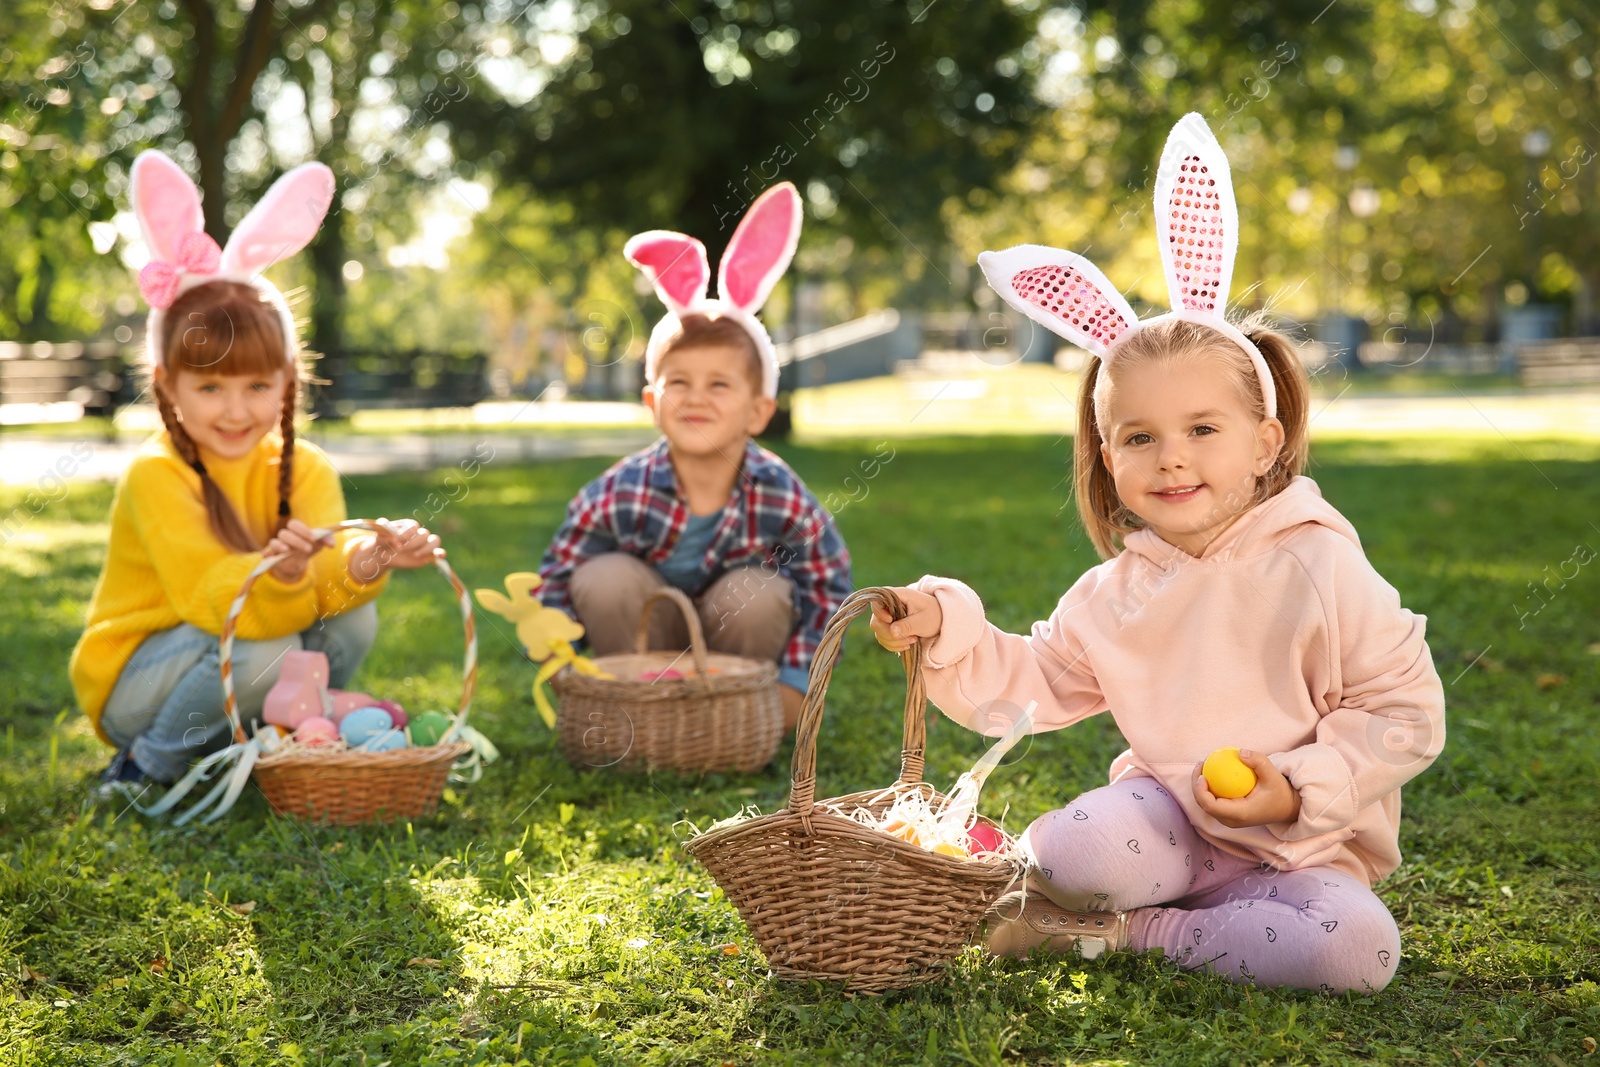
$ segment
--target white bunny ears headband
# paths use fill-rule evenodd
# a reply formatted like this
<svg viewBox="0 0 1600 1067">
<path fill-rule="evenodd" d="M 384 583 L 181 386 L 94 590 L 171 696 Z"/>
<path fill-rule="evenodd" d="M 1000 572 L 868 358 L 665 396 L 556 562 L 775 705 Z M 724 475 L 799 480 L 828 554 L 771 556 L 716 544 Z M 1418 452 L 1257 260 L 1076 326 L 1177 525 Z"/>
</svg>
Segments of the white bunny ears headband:
<svg viewBox="0 0 1600 1067">
<path fill-rule="evenodd" d="M 146 332 L 147 355 L 154 367 L 164 366 L 163 341 L 165 312 L 182 293 L 206 282 L 222 280 L 242 282 L 259 290 L 275 307 L 283 330 L 286 362 L 292 362 L 296 348 L 294 318 L 281 292 L 261 275 L 263 270 L 303 249 L 316 234 L 334 196 L 333 172 L 322 163 L 304 163 L 281 176 L 233 231 L 224 249 L 204 232 L 200 193 L 185 172 L 168 155 L 149 149 L 135 159 L 131 173 L 132 204 L 152 259 L 139 271 L 139 287 L 150 308 Z"/>
<path fill-rule="evenodd" d="M 719 298 L 707 297 L 710 271 L 706 249 L 699 240 L 677 232 L 656 230 L 634 235 L 625 246 L 624 255 L 649 278 L 669 313 L 654 327 L 646 347 L 645 380 L 654 383 L 662 349 L 679 328 L 681 317 L 696 314 L 735 319 L 750 334 L 761 360 L 764 396 L 776 397 L 778 367 L 773 342 L 756 315 L 791 261 L 797 245 L 802 221 L 802 204 L 793 184 L 786 181 L 769 189 L 757 198 L 736 228 L 717 270 Z"/>
<path fill-rule="evenodd" d="M 1076 253 L 1038 245 L 1020 245 L 1001 252 L 982 252 L 978 261 L 990 286 L 1011 306 L 1053 332 L 1106 361 L 1115 358 L 1116 344 L 1146 326 L 1173 319 L 1204 325 L 1228 337 L 1250 357 L 1261 385 L 1267 417 L 1276 417 L 1276 391 L 1269 368 L 1257 347 L 1224 317 L 1236 255 L 1238 233 L 1237 211 L 1227 156 L 1200 115 L 1190 112 L 1172 129 L 1162 154 L 1155 185 L 1157 231 L 1172 312 L 1141 321 L 1119 292 L 1091 262 Z"/>
</svg>

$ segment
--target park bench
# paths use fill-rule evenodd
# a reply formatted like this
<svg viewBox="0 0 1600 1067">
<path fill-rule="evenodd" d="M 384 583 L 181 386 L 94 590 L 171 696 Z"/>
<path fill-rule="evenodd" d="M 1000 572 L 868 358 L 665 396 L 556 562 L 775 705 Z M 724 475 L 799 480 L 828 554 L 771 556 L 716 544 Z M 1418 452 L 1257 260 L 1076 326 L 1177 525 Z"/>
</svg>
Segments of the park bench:
<svg viewBox="0 0 1600 1067">
<path fill-rule="evenodd" d="M 83 415 L 108 416 L 121 404 L 131 401 L 134 387 L 127 374 L 122 345 L 114 341 L 35 343 L 0 342 L 0 421 L 13 424 L 49 421 L 69 421 Z"/>
<path fill-rule="evenodd" d="M 1531 343 L 1518 346 L 1517 357 L 1521 381 L 1524 386 L 1539 386 L 1600 384 L 1600 338 L 1577 338 Z"/>
<path fill-rule="evenodd" d="M 470 407 L 488 397 L 487 358 L 482 352 L 462 355 L 417 351 L 389 352 L 366 350 L 348 350 L 324 354 L 313 363 L 313 375 L 327 383 L 314 388 L 313 405 L 319 416 L 344 417 L 359 409 L 398 408 Z"/>
</svg>

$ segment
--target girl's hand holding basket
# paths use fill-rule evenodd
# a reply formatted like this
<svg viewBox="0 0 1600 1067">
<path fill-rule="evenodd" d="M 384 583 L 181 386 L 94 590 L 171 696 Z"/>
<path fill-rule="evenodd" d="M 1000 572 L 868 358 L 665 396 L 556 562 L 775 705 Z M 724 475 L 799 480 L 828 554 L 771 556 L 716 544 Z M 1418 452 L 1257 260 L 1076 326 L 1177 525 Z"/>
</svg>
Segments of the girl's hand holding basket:
<svg viewBox="0 0 1600 1067">
<path fill-rule="evenodd" d="M 905 616 L 895 621 L 881 604 L 873 603 L 869 626 L 882 647 L 897 654 L 905 652 L 919 639 L 932 639 L 937 637 L 942 627 L 942 610 L 935 596 L 910 587 L 895 587 L 891 591 L 898 596 L 906 611 Z"/>
<path fill-rule="evenodd" d="M 374 537 L 350 554 L 349 571 L 358 582 L 371 583 L 389 569 L 413 569 L 427 566 L 447 555 L 437 536 L 413 520 L 394 520 L 378 519 Z"/>
</svg>

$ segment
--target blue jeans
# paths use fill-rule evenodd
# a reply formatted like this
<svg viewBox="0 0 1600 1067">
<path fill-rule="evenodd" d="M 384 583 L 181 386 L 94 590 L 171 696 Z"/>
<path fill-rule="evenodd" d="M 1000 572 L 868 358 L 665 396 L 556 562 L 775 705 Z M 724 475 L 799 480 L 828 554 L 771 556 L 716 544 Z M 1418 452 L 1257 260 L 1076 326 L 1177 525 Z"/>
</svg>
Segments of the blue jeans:
<svg viewBox="0 0 1600 1067">
<path fill-rule="evenodd" d="M 181 777 L 190 761 L 229 744 L 231 728 L 224 713 L 218 638 L 187 623 L 146 637 L 124 668 L 102 712 L 100 726 L 118 747 L 129 749 L 136 764 L 152 779 L 167 783 Z M 238 715 L 245 724 L 260 716 L 266 694 L 278 679 L 278 666 L 287 651 L 301 649 L 325 652 L 330 664 L 330 686 L 343 689 L 375 641 L 378 623 L 375 603 L 369 602 L 345 613 L 321 620 L 302 632 L 266 640 L 233 642 L 233 674 Z"/>
</svg>

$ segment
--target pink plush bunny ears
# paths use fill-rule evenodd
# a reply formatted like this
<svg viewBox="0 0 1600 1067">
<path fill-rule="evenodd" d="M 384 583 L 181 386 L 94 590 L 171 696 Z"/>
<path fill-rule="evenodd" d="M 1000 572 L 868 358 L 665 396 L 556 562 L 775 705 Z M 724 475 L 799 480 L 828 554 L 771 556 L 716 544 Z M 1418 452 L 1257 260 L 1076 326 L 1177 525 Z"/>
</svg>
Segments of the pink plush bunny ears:
<svg viewBox="0 0 1600 1067">
<path fill-rule="evenodd" d="M 749 331 L 762 359 L 764 391 L 769 397 L 776 393 L 776 358 L 769 335 L 755 316 L 794 257 L 803 218 L 800 196 L 792 183 L 784 182 L 769 189 L 757 198 L 736 228 L 719 265 L 718 278 L 719 299 L 708 298 L 710 267 L 704 244 L 692 237 L 671 231 L 652 230 L 632 237 L 625 246 L 624 255 L 650 279 L 656 292 L 671 314 L 654 329 L 646 353 L 646 378 L 653 383 L 661 349 L 683 315 L 709 314 L 733 317 Z"/>
<path fill-rule="evenodd" d="M 750 315 L 758 311 L 791 261 L 798 242 L 802 218 L 801 200 L 794 184 L 785 181 L 763 192 L 737 226 L 719 266 L 718 289 L 722 301 Z M 639 234 L 628 240 L 623 253 L 649 277 L 663 303 L 679 317 L 696 310 L 706 302 L 710 271 L 705 247 L 699 240 L 680 233 L 657 230 Z"/>
<path fill-rule="evenodd" d="M 314 237 L 333 199 L 334 179 L 331 170 L 321 163 L 306 163 L 284 174 L 236 227 L 224 249 L 204 232 L 199 190 L 179 166 L 164 153 L 150 149 L 140 154 L 133 163 L 131 179 L 133 208 L 152 258 L 139 273 L 140 291 L 152 308 L 166 310 L 183 290 L 216 278 L 254 282 L 263 270 L 303 249 Z"/>
<path fill-rule="evenodd" d="M 1155 200 L 1160 252 L 1173 310 L 1170 314 L 1140 321 L 1124 298 L 1095 266 L 1079 254 L 1039 245 L 1025 245 L 979 255 L 979 263 L 989 284 L 1006 302 L 1041 325 L 1104 360 L 1113 354 L 1116 343 L 1144 326 L 1173 317 L 1205 325 L 1231 338 L 1251 359 L 1262 386 L 1267 415 L 1276 416 L 1276 392 L 1268 366 L 1256 346 L 1224 318 L 1237 247 L 1237 211 L 1228 162 L 1219 143 L 1200 116 L 1192 112 L 1179 121 L 1167 140 L 1156 177 Z"/>
</svg>

